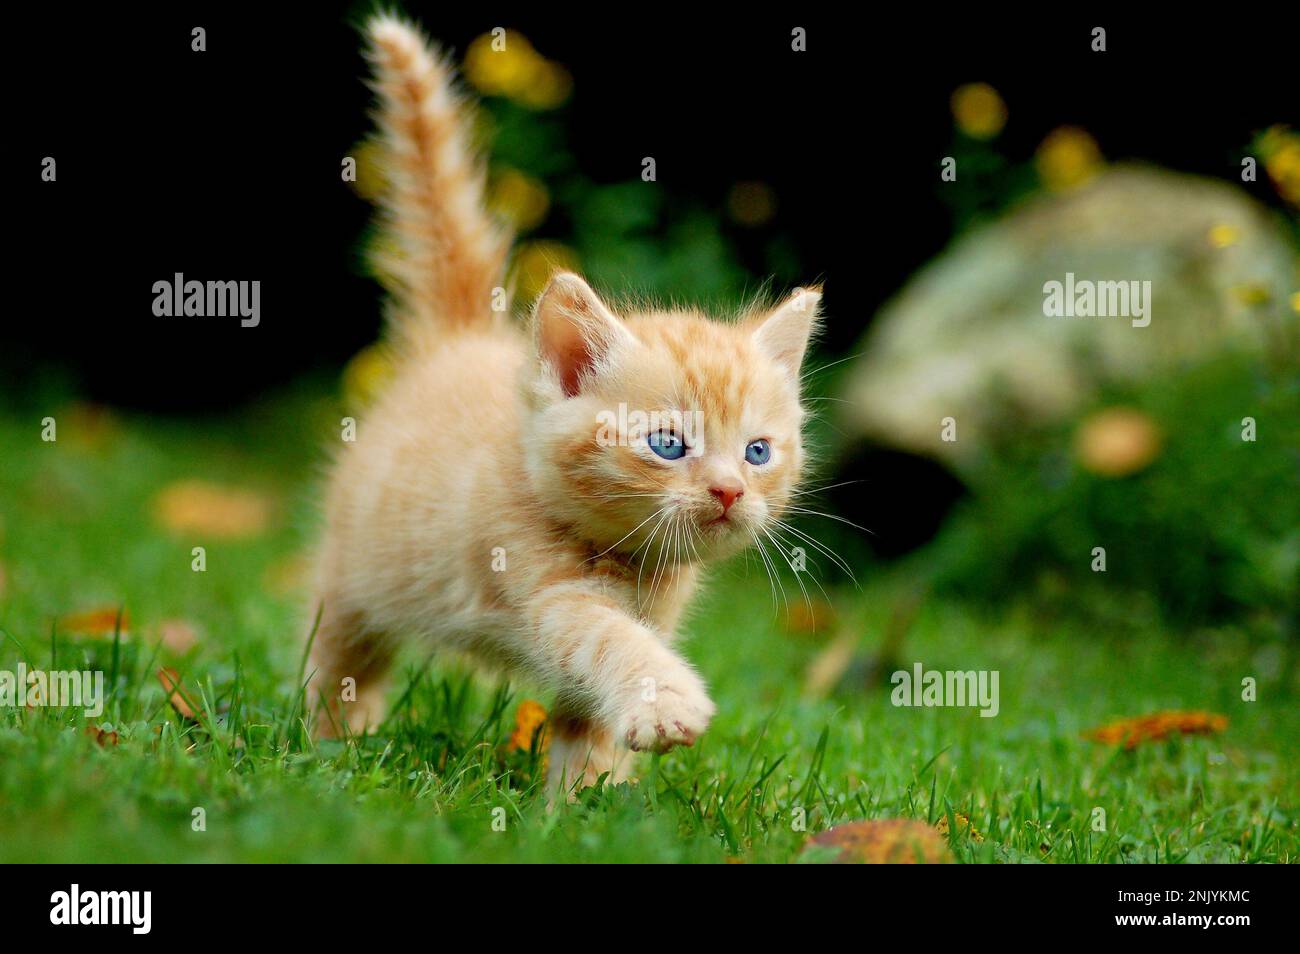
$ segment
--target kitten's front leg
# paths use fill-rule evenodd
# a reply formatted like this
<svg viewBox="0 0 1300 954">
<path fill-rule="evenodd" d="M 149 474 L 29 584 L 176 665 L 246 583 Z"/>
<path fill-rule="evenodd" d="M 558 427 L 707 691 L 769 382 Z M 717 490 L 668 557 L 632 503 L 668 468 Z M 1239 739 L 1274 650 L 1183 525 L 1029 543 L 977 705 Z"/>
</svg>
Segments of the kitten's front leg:
<svg viewBox="0 0 1300 954">
<path fill-rule="evenodd" d="M 631 758 L 628 750 L 617 746 L 612 732 L 597 725 L 578 708 L 569 707 L 561 698 L 556 703 L 550 722 L 550 740 L 548 756 L 547 785 L 552 798 L 562 792 L 571 793 L 580 788 L 595 785 L 603 775 L 610 784 L 617 784 L 628 779 Z"/>
<path fill-rule="evenodd" d="M 538 669 L 559 687 L 562 696 L 583 707 L 594 724 L 613 735 L 615 741 L 637 751 L 663 751 L 676 745 L 690 745 L 706 729 L 715 708 L 700 677 L 649 628 L 634 618 L 626 608 L 598 589 L 577 582 L 549 587 L 534 600 L 534 659 Z"/>
</svg>

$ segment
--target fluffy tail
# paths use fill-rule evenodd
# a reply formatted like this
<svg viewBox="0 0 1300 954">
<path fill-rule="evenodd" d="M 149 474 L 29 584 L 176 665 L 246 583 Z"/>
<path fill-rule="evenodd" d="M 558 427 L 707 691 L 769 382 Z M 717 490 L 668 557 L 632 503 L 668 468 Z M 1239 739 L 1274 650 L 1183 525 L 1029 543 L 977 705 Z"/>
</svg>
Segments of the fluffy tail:
<svg viewBox="0 0 1300 954">
<path fill-rule="evenodd" d="M 381 15 L 368 22 L 369 50 L 378 102 L 376 115 L 386 184 L 381 201 L 380 223 L 384 233 L 373 258 L 378 271 L 390 282 L 390 324 L 403 340 L 417 345 L 438 339 L 439 335 L 493 322 L 492 290 L 501 285 L 510 238 L 491 220 L 483 205 L 484 170 L 470 146 L 463 105 L 452 86 L 452 67 L 433 50 L 417 28 L 393 16 Z"/>
</svg>

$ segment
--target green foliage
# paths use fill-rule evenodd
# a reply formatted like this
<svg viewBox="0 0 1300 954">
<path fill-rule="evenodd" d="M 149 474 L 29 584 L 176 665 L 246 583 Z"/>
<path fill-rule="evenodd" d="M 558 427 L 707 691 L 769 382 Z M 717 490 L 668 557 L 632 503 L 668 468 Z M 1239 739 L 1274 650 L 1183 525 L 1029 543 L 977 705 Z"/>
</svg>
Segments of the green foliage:
<svg viewBox="0 0 1300 954">
<path fill-rule="evenodd" d="M 299 671 L 310 615 L 299 598 L 266 587 L 267 573 L 298 552 L 313 489 L 308 478 L 319 437 L 337 423 L 337 408 L 309 393 L 197 427 L 129 417 L 103 446 L 82 447 L 61 427 L 58 445 L 43 444 L 29 417 L 0 417 L 0 515 L 6 591 L 0 606 L 0 670 L 29 665 L 104 669 L 110 693 L 105 714 L 91 721 L 78 709 L 0 707 L 0 860 L 7 861 L 787 861 L 799 858 L 807 835 L 795 823 L 802 808 L 809 833 L 852 819 L 906 817 L 933 823 L 953 810 L 968 816 L 985 840 L 952 839 L 958 861 L 1296 861 L 1297 767 L 1287 755 L 1300 728 L 1287 677 L 1260 672 L 1260 703 L 1242 703 L 1235 674 L 1254 671 L 1250 646 L 1232 641 L 1190 647 L 1155 621 L 1131 640 L 1108 640 L 1073 622 L 1045 624 L 1012 610 L 990 625 L 950 599 L 925 603 L 906 635 L 905 658 L 932 668 L 1001 670 L 1001 714 L 986 720 L 972 710 L 894 708 L 884 687 L 852 684 L 830 700 L 804 698 L 799 687 L 821 643 L 788 633 L 753 560 L 722 569 L 690 626 L 686 651 L 709 680 L 720 714 L 697 746 L 639 763 L 640 784 L 584 793 L 577 803 L 546 810 L 539 753 L 505 749 L 520 699 L 550 700 L 534 685 L 504 685 L 438 659 L 429 669 L 415 656 L 393 694 L 394 714 L 374 737 L 316 744 L 303 729 Z M 288 518 L 254 539 L 210 544 L 205 574 L 190 571 L 190 540 L 173 537 L 153 523 L 150 501 L 169 481 L 199 475 L 227 483 L 257 480 L 292 502 Z M 1207 708 L 1229 715 L 1227 735 L 1173 740 L 1127 753 L 1081 739 L 1081 731 L 1114 718 L 1165 708 Z M 833 593 L 868 649 L 889 624 L 908 581 L 880 577 L 860 593 Z M 52 619 L 94 605 L 126 605 L 132 625 L 121 645 L 50 630 Z M 181 656 L 157 647 L 153 627 L 167 617 L 189 619 L 202 634 L 198 647 Z M 160 664 L 177 668 L 200 712 L 186 721 L 170 708 L 155 672 Z M 85 731 L 88 724 L 118 732 L 117 744 L 98 745 Z M 1093 830 L 1096 807 L 1106 810 L 1107 831 Z M 206 831 L 194 831 L 194 808 L 205 809 Z"/>
<path fill-rule="evenodd" d="M 567 112 L 540 114 L 498 98 L 487 101 L 492 117 L 492 161 L 522 170 L 545 184 L 553 204 L 539 234 L 572 245 L 586 276 L 601 287 L 661 301 L 673 300 L 720 306 L 733 305 L 757 283 L 741 264 L 733 242 L 724 229 L 719 210 L 673 192 L 656 182 L 644 182 L 638 177 L 614 183 L 598 183 L 577 171 L 564 124 Z M 778 264 L 788 271 L 790 254 L 776 245 Z"/>
<path fill-rule="evenodd" d="M 1203 367 L 1182 370 L 1133 388 L 1110 390 L 1095 407 L 1126 406 L 1145 412 L 1165 436 L 1158 459 L 1139 473 L 1117 479 L 1088 472 L 1076 459 L 1072 425 L 1023 435 L 992 449 L 974 483 L 975 498 L 947 530 L 929 558 L 938 565 L 934 575 L 941 589 L 997 604 L 1028 587 L 1084 613 L 1110 607 L 1117 616 L 1158 613 L 1178 624 L 1250 617 L 1268 634 L 1293 631 L 1300 598 L 1300 380 L 1292 370 L 1269 374 L 1244 357 L 1224 356 Z M 1254 417 L 1259 431 L 1254 443 L 1242 439 L 1243 417 Z M 1091 569 L 1093 547 L 1106 548 L 1106 573 Z"/>
</svg>

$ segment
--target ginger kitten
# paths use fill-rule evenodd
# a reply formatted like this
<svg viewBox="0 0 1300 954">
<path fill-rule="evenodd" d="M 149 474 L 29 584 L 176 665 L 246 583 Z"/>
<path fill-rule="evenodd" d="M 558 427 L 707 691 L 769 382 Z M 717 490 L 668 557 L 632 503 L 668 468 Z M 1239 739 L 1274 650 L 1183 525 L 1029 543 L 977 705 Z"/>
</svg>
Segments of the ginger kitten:
<svg viewBox="0 0 1300 954">
<path fill-rule="evenodd" d="M 692 744 L 716 710 L 699 675 L 673 648 L 679 619 L 698 582 L 701 566 L 751 545 L 788 506 L 804 465 L 798 371 L 816 321 L 820 292 L 802 289 L 776 308 L 752 309 L 733 322 L 714 321 L 694 309 L 613 311 L 577 274 L 557 273 L 533 307 L 529 330 L 519 329 L 492 308 L 493 290 L 502 285 L 509 242 L 483 210 L 481 166 L 473 159 L 449 68 L 412 26 L 383 15 L 370 22 L 369 35 L 387 180 L 381 222 L 392 242 L 382 269 L 397 279 L 387 317 L 399 371 L 334 461 L 317 564 L 316 603 L 321 615 L 311 650 L 310 696 L 322 704 L 316 727 L 324 735 L 376 726 L 382 717 L 386 675 L 402 640 L 461 650 L 542 681 L 555 691 L 548 785 L 569 787 L 625 777 L 627 752 Z M 356 702 L 341 701 L 345 678 L 356 680 Z"/>
</svg>

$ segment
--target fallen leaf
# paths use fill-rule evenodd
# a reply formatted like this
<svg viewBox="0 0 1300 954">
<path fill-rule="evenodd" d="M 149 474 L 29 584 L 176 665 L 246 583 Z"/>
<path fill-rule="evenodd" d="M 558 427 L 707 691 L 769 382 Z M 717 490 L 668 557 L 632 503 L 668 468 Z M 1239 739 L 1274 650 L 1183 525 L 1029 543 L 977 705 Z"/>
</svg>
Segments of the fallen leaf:
<svg viewBox="0 0 1300 954">
<path fill-rule="evenodd" d="M 845 823 L 811 836 L 805 846 L 805 853 L 815 846 L 822 849 L 838 849 L 838 855 L 831 859 L 836 863 L 890 864 L 897 863 L 951 863 L 953 859 L 942 835 L 933 826 L 911 819 L 886 819 Z"/>
<path fill-rule="evenodd" d="M 59 620 L 58 629 L 68 633 L 99 638 L 113 638 L 118 626 L 119 613 L 121 634 L 125 638 L 129 630 L 129 618 L 125 608 L 117 606 L 105 606 L 64 616 Z"/>
<path fill-rule="evenodd" d="M 1084 737 L 1107 744 L 1122 744 L 1130 751 L 1143 742 L 1161 740 L 1176 734 L 1211 734 L 1223 731 L 1229 722 L 1225 716 L 1201 711 L 1165 711 L 1143 716 L 1115 721 L 1083 733 Z"/>
<path fill-rule="evenodd" d="M 273 500 L 265 494 L 251 490 L 214 484 L 199 480 L 187 480 L 171 483 L 156 496 L 154 503 L 154 514 L 160 525 L 176 533 L 198 534 L 213 538 L 230 539 L 246 538 L 263 532 L 269 525 L 274 508 Z"/>
<path fill-rule="evenodd" d="M 523 750 L 530 751 L 535 733 L 546 722 L 546 711 L 541 704 L 533 700 L 523 700 L 517 708 L 515 729 L 506 746 L 507 751 Z M 538 746 L 544 748 L 548 740 L 544 731 Z"/>
<path fill-rule="evenodd" d="M 184 620 L 180 619 L 168 619 L 158 624 L 157 634 L 163 646 L 176 654 L 183 654 L 189 651 L 198 641 L 198 634 L 194 627 Z"/>
<path fill-rule="evenodd" d="M 116 746 L 120 740 L 117 731 L 107 731 L 92 725 L 87 725 L 85 728 L 86 735 L 93 739 L 100 747 L 109 747 Z"/>
<path fill-rule="evenodd" d="M 958 834 L 966 836 L 977 842 L 984 842 L 983 836 L 973 825 L 968 816 L 963 813 L 954 811 L 953 815 L 957 825 Z M 946 812 L 937 822 L 936 829 L 942 834 L 946 836 L 949 831 L 948 818 Z"/>
<path fill-rule="evenodd" d="M 1164 437 L 1155 423 L 1145 414 L 1132 408 L 1114 407 L 1093 414 L 1082 422 L 1076 435 L 1075 450 L 1081 464 L 1086 469 L 1101 476 L 1115 478 L 1131 475 L 1148 467 L 1158 457 Z"/>
<path fill-rule="evenodd" d="M 168 694 L 168 701 L 179 715 L 187 719 L 195 719 L 195 711 L 190 702 L 186 699 L 179 675 L 175 669 L 164 667 L 159 669 L 157 675 L 159 680 Z"/>
</svg>

